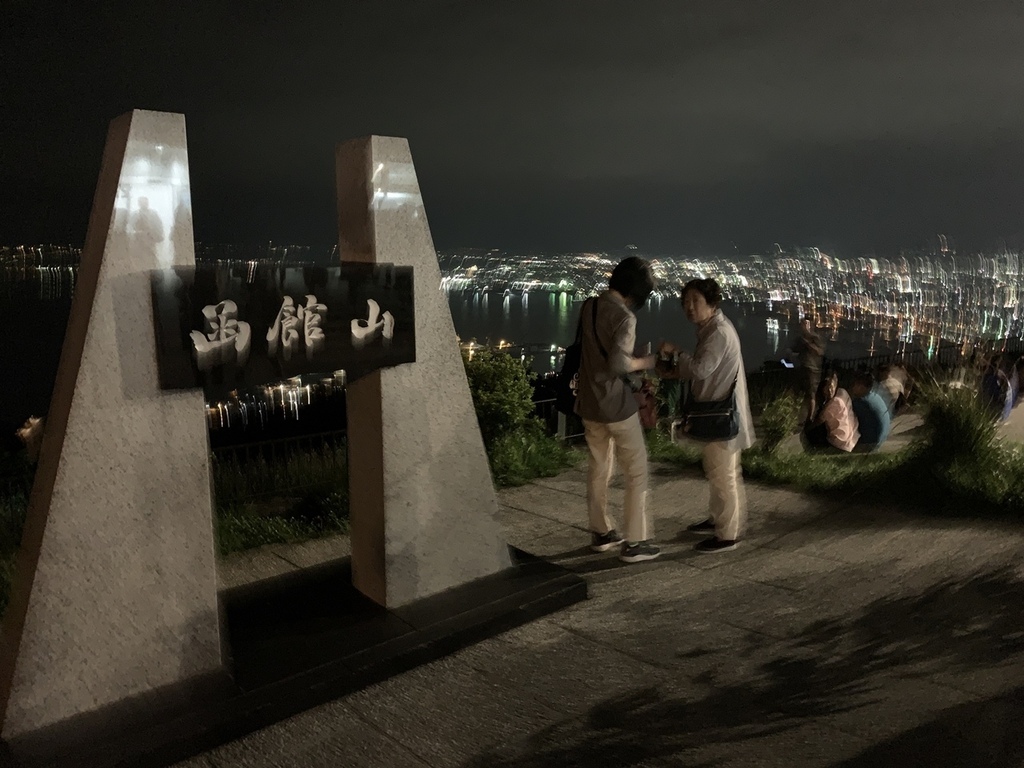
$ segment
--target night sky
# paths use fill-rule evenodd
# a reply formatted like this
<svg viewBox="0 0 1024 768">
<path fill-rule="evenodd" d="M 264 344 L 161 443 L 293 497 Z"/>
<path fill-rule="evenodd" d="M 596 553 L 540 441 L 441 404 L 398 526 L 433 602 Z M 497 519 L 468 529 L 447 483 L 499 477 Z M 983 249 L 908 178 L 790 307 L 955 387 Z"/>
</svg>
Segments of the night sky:
<svg viewBox="0 0 1024 768">
<path fill-rule="evenodd" d="M 0 11 L 0 242 L 82 242 L 108 121 L 133 107 L 186 113 L 196 237 L 201 241 L 331 243 L 336 233 L 332 152 L 337 141 L 371 132 L 409 138 L 436 245 L 563 249 L 616 248 L 634 242 L 646 250 L 693 254 L 759 250 L 775 242 L 837 248 L 848 256 L 927 244 L 937 231 L 950 235 L 962 249 L 1024 244 L 1024 8 L 1018 0 L 851 0 L 839 1 L 541 0 L 260 2 L 70 3 L 71 9 L 47 10 L 46 4 L 7 0 Z"/>
</svg>

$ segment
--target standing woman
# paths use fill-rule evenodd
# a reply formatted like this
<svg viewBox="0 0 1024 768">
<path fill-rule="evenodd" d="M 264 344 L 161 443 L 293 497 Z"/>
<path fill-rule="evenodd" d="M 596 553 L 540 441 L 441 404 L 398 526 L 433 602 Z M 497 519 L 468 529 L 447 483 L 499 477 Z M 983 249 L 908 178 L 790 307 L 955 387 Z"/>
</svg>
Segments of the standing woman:
<svg viewBox="0 0 1024 768">
<path fill-rule="evenodd" d="M 589 454 L 587 481 L 587 500 L 592 550 L 602 552 L 620 546 L 620 561 L 635 563 L 656 559 L 661 551 L 653 542 L 646 509 L 648 466 L 645 436 L 639 419 L 636 398 L 624 378 L 627 374 L 654 368 L 655 355 L 635 356 L 636 313 L 644 306 L 655 285 L 648 263 L 639 257 L 629 257 L 617 264 L 610 277 L 608 291 L 586 302 L 581 310 L 582 352 L 575 410 L 583 422 Z M 613 468 L 613 459 L 617 460 L 625 479 L 624 518 L 624 537 L 617 532 L 608 513 L 608 486 Z"/>
<path fill-rule="evenodd" d="M 695 353 L 691 356 L 672 344 L 662 343 L 660 350 L 661 357 L 680 353 L 676 371 L 677 377 L 690 380 L 691 398 L 698 402 L 726 401 L 735 386 L 735 400 L 739 429 L 738 434 L 730 439 L 703 442 L 703 467 L 710 484 L 710 515 L 705 521 L 688 526 L 687 530 L 696 533 L 715 533 L 712 537 L 698 543 L 695 548 L 702 553 L 717 553 L 735 549 L 746 528 L 746 498 L 740 461 L 741 451 L 751 446 L 755 440 L 739 339 L 735 328 L 719 307 L 722 297 L 721 288 L 714 279 L 694 279 L 683 285 L 681 299 L 687 319 L 697 326 L 697 343 Z"/>
</svg>

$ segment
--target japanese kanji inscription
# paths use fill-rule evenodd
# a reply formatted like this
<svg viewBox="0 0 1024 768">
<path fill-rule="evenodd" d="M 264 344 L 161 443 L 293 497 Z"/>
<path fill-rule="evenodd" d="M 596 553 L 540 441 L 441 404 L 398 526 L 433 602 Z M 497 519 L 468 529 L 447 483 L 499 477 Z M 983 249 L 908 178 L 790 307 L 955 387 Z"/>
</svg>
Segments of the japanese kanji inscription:
<svg viewBox="0 0 1024 768">
<path fill-rule="evenodd" d="M 334 267 L 262 267 L 238 270 L 212 265 L 153 272 L 152 290 L 161 386 L 166 389 L 202 387 L 211 399 L 239 388 L 263 384 L 302 374 L 345 370 L 350 381 L 378 368 L 415 361 L 412 268 L 387 265 L 348 264 Z"/>
</svg>

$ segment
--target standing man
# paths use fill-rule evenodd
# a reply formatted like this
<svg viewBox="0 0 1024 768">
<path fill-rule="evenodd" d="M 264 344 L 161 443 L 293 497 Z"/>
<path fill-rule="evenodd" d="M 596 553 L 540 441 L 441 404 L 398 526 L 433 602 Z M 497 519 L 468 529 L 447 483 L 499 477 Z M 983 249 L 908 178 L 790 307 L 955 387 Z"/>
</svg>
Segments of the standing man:
<svg viewBox="0 0 1024 768">
<path fill-rule="evenodd" d="M 625 377 L 629 373 L 654 369 L 656 355 L 634 356 L 636 337 L 636 312 L 644 306 L 655 285 L 648 263 L 639 257 L 628 257 L 616 266 L 609 280 L 609 290 L 585 302 L 581 310 L 582 350 L 575 410 L 583 421 L 588 450 L 587 502 L 593 550 L 600 553 L 621 545 L 620 560 L 630 563 L 652 560 L 661 552 L 653 543 L 646 508 L 648 484 L 648 459 L 644 432 L 639 419 L 637 402 Z M 622 470 L 625 482 L 624 519 L 625 540 L 616 530 L 607 510 L 607 491 L 613 468 L 613 454 Z"/>
<path fill-rule="evenodd" d="M 816 405 L 816 392 L 821 380 L 822 366 L 825 344 L 821 337 L 815 332 L 810 318 L 805 316 L 800 323 L 801 334 L 793 346 L 793 352 L 798 356 L 799 366 L 798 374 L 799 378 L 798 383 L 799 393 L 803 395 L 804 400 L 803 409 L 803 423 L 809 421 L 814 418 Z"/>
</svg>

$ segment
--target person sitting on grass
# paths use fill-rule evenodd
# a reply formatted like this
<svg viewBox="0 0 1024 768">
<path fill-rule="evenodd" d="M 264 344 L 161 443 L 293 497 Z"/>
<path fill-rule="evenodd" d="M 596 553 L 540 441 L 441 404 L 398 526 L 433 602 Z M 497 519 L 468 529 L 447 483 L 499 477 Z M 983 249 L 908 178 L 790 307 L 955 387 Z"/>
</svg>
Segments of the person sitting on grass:
<svg viewBox="0 0 1024 768">
<path fill-rule="evenodd" d="M 860 438 L 856 416 L 853 411 L 851 398 L 846 390 L 838 387 L 838 376 L 834 370 L 828 370 L 822 377 L 816 399 L 819 404 L 817 414 L 805 428 L 804 433 L 811 448 L 834 449 L 845 452 L 851 452 Z"/>
<path fill-rule="evenodd" d="M 983 400 L 989 407 L 997 419 L 1005 422 L 1009 417 L 1014 404 L 1014 394 L 1011 382 L 1004 369 L 1004 359 L 1002 354 L 997 352 L 989 358 L 981 382 L 981 395 Z"/>
<path fill-rule="evenodd" d="M 856 418 L 860 437 L 856 447 L 860 451 L 872 451 L 878 449 L 886 440 L 890 431 L 891 419 L 888 401 L 880 393 L 881 385 L 876 386 L 870 371 L 863 370 L 855 373 L 850 389 L 853 411 Z"/>
<path fill-rule="evenodd" d="M 908 398 L 913 386 L 913 381 L 904 367 L 899 365 L 882 364 L 878 367 L 877 378 L 879 385 L 878 393 L 886 400 L 889 407 L 890 417 L 893 417 L 902 411 L 907 405 Z"/>
<path fill-rule="evenodd" d="M 1017 378 L 1017 390 L 1014 394 L 1014 408 L 1017 408 L 1017 403 L 1021 401 L 1021 396 L 1024 396 L 1024 357 L 1019 357 L 1014 365 L 1014 374 Z"/>
</svg>

